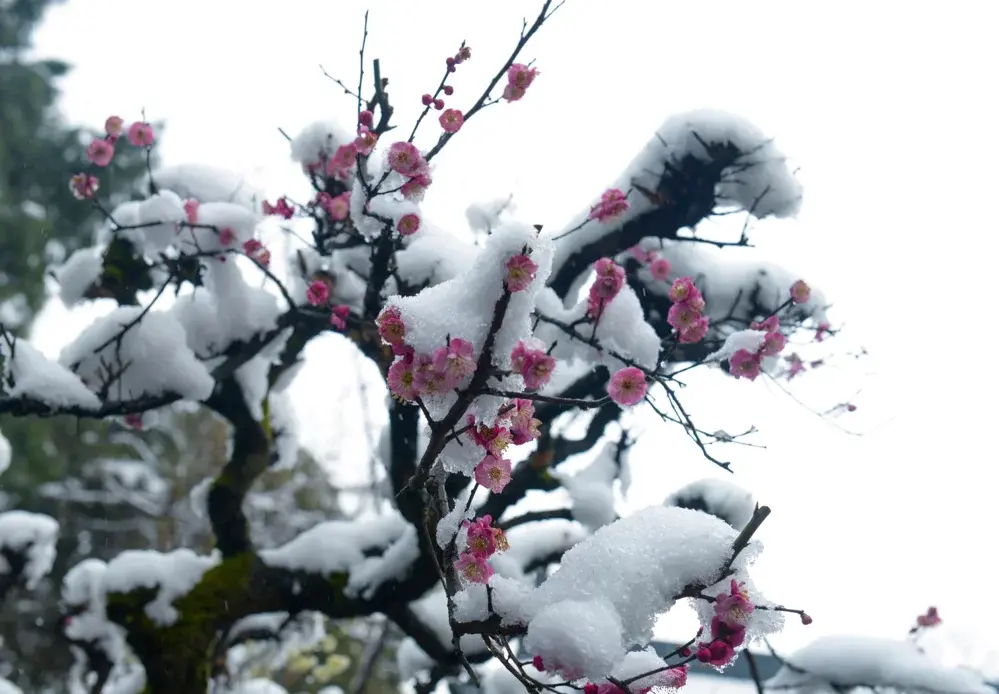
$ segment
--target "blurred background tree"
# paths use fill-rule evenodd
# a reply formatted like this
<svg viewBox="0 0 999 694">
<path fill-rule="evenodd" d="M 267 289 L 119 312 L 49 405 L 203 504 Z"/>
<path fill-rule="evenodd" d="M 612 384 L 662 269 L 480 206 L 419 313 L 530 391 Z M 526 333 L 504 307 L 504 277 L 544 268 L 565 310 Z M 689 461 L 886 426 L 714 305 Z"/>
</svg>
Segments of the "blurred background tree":
<svg viewBox="0 0 999 694">
<path fill-rule="evenodd" d="M 73 657 L 58 633 L 60 584 L 67 570 L 87 556 L 106 560 L 129 548 L 168 550 L 180 546 L 208 552 L 212 540 L 203 511 L 205 481 L 219 470 L 227 458 L 228 426 L 200 409 L 170 409 L 140 432 L 119 422 L 0 416 L 0 432 L 11 443 L 12 464 L 0 479 L 0 511 L 15 508 L 52 515 L 61 525 L 58 559 L 51 575 L 31 594 L 16 592 L 0 605 L 0 673 L 29 691 L 64 691 Z M 67 185 L 71 174 L 86 168 L 85 146 L 99 132 L 71 125 L 59 110 L 59 79 L 70 71 L 68 64 L 32 56 L 31 36 L 49 8 L 63 0 L 0 0 L 0 324 L 28 336 L 33 318 L 52 297 L 46 287 L 46 274 L 79 247 L 89 245 L 103 217 L 99 210 L 74 200 Z M 322 465 L 294 445 L 291 452 L 263 477 L 247 501 L 247 512 L 263 546 L 279 544 L 320 521 L 341 516 L 339 497 Z M 364 653 L 368 626 L 323 624 L 318 638 L 277 654 L 260 647 L 245 665 L 257 676 L 272 677 L 312 692 L 325 683 L 348 687 Z M 115 205 L 132 197 L 152 165 L 138 148 L 122 148 L 101 175 L 101 187 Z M 394 689 L 392 673 L 381 664 L 371 668 L 367 689 Z M 318 653 L 315 669 L 302 665 L 310 652 Z M 391 655 L 390 643 L 378 654 Z"/>
</svg>

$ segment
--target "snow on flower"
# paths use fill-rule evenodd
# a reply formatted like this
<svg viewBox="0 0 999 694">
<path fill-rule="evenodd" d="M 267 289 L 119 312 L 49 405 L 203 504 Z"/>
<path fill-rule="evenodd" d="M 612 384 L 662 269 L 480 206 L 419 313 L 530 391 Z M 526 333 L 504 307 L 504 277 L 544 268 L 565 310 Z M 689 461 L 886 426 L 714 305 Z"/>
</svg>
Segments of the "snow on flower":
<svg viewBox="0 0 999 694">
<path fill-rule="evenodd" d="M 516 342 L 531 333 L 534 302 L 547 277 L 552 247 L 549 239 L 538 236 L 536 230 L 527 225 L 511 222 L 502 225 L 490 236 L 469 268 L 462 275 L 425 289 L 413 297 L 390 297 L 387 302 L 395 312 L 379 319 L 379 328 L 384 340 L 386 335 L 413 348 L 416 354 L 430 355 L 447 342 L 449 336 L 459 336 L 470 343 L 475 354 L 480 355 L 501 297 L 508 293 L 505 315 L 496 333 L 491 357 L 492 365 L 499 370 L 512 370 L 509 356 Z M 509 294 L 505 283 L 507 272 L 506 264 L 509 259 L 525 252 L 525 248 L 531 249 L 531 260 L 537 264 L 536 279 L 524 290 Z M 498 398 L 479 398 L 476 408 L 486 407 L 495 413 L 502 403 Z M 445 404 L 441 402 L 427 402 L 432 417 L 441 414 Z M 404 337 L 396 337 L 400 328 L 404 328 Z"/>
<path fill-rule="evenodd" d="M 524 254 L 518 254 L 509 259 L 506 264 L 507 273 L 506 278 L 506 286 L 510 292 L 514 292 L 523 291 L 535 279 L 538 268 L 537 264 L 532 261 L 528 255 Z"/>
</svg>

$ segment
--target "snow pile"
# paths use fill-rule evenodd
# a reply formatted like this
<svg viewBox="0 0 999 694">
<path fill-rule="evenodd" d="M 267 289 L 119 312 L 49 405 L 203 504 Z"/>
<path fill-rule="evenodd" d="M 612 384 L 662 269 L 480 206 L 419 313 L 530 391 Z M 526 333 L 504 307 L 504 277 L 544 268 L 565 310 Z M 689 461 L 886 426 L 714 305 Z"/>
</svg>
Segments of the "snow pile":
<svg viewBox="0 0 999 694">
<path fill-rule="evenodd" d="M 981 677 L 965 669 L 944 667 L 919 650 L 913 642 L 853 636 L 823 636 L 785 660 L 789 663 L 765 684 L 767 688 L 796 690 L 803 693 L 835 692 L 856 687 L 887 688 L 903 691 L 919 691 L 937 694 L 996 694 L 996 690 L 984 682 Z"/>
<path fill-rule="evenodd" d="M 46 515 L 16 510 L 0 513 L 0 574 L 10 574 L 14 569 L 3 554 L 22 555 L 24 565 L 21 571 L 26 588 L 32 591 L 51 569 L 56 555 L 56 542 L 60 526 L 54 519 Z"/>
<path fill-rule="evenodd" d="M 183 327 L 169 312 L 149 311 L 133 306 L 122 306 L 106 316 L 97 319 L 62 350 L 59 361 L 62 365 L 73 369 L 86 385 L 96 391 L 111 382 L 107 395 L 110 400 L 126 400 L 165 393 L 174 393 L 192 400 L 204 400 L 210 396 L 214 387 L 214 381 L 206 368 L 188 347 Z"/>
<path fill-rule="evenodd" d="M 650 639 L 656 617 L 669 611 L 684 588 L 694 584 L 710 585 L 719 580 L 722 571 L 731 554 L 736 532 L 724 522 L 711 516 L 686 509 L 663 507 L 649 507 L 601 529 L 572 548 L 562 558 L 560 569 L 532 593 L 518 614 L 503 615 L 507 621 L 530 620 L 547 606 L 566 600 L 585 601 L 607 598 L 620 617 L 625 645 L 641 643 Z M 751 554 L 744 550 L 738 561 L 745 562 Z"/>
<path fill-rule="evenodd" d="M 396 513 L 369 518 L 347 521 L 330 521 L 318 524 L 280 547 L 260 552 L 261 558 L 269 565 L 294 571 L 304 571 L 328 576 L 338 572 L 348 572 L 349 578 L 345 593 L 351 597 L 359 595 L 367 599 L 386 581 L 402 578 L 419 555 L 418 537 L 415 528 Z M 381 550 L 380 556 L 364 556 L 373 550 Z"/>
<path fill-rule="evenodd" d="M 335 121 L 319 121 L 306 126 L 290 143 L 292 160 L 302 165 L 304 171 L 308 172 L 308 167 L 322 162 L 329 159 L 335 152 L 339 146 L 352 142 L 355 138 Z"/>
<path fill-rule="evenodd" d="M 588 338 L 592 336 L 601 345 L 601 350 L 566 335 L 563 329 L 541 321 L 534 335 L 546 343 L 557 342 L 553 355 L 560 360 L 580 359 L 588 363 L 603 364 L 615 372 L 626 365 L 616 355 L 626 358 L 649 370 L 657 369 L 661 341 L 653 328 L 645 320 L 641 305 L 633 289 L 627 283 L 602 311 L 595 333 L 592 326 L 577 327 L 576 331 Z M 587 315 L 587 303 L 585 297 L 570 309 L 563 308 L 562 301 L 552 289 L 546 287 L 539 295 L 537 302 L 538 312 L 545 317 L 571 325 Z"/>
<path fill-rule="evenodd" d="M 140 588 L 158 589 L 157 597 L 145 606 L 145 613 L 160 625 L 167 626 L 174 623 L 180 615 L 172 603 L 175 599 L 188 593 L 197 585 L 205 573 L 220 562 L 220 555 L 200 556 L 188 549 L 184 548 L 165 553 L 148 550 L 127 550 L 118 555 L 108 564 L 102 580 L 102 585 L 105 593 L 127 593 Z"/>
<path fill-rule="evenodd" d="M 735 529 L 741 531 L 752 517 L 756 506 L 752 494 L 726 479 L 718 478 L 706 478 L 686 485 L 669 496 L 665 501 L 665 505 L 701 511 L 722 519 Z"/>
<path fill-rule="evenodd" d="M 78 249 L 53 273 L 59 286 L 59 294 L 62 301 L 67 307 L 71 307 L 83 299 L 86 293 L 100 278 L 103 272 L 103 259 L 101 249 L 94 247 Z"/>
<path fill-rule="evenodd" d="M 87 388 L 77 375 L 59 364 L 48 359 L 37 349 L 26 341 L 15 339 L 13 349 L 4 341 L 0 341 L 0 352 L 3 358 L 3 379 L 5 384 L 12 384 L 6 393 L 12 398 L 30 398 L 44 403 L 54 408 L 63 407 L 77 407 L 94 410 L 99 408 L 101 404 L 97 396 Z"/>
<path fill-rule="evenodd" d="M 584 677 L 593 680 L 602 679 L 625 654 L 623 639 L 624 630 L 619 614 L 607 600 L 595 599 L 580 601 L 566 599 L 543 607 L 531 621 L 524 644 L 526 649 L 549 663 L 557 663 L 560 669 L 573 679 Z"/>
<path fill-rule="evenodd" d="M 738 331 L 728 335 L 721 348 L 705 357 L 705 361 L 718 361 L 731 358 L 737 351 L 744 350 L 755 355 L 762 347 L 766 339 L 767 331 L 747 329 Z"/>
<path fill-rule="evenodd" d="M 512 215 L 516 210 L 516 206 L 512 201 L 512 196 L 504 198 L 499 198 L 483 202 L 470 204 L 466 210 L 465 215 L 472 232 L 490 233 L 495 227 L 499 225 L 504 215 Z"/>
<path fill-rule="evenodd" d="M 405 239 L 406 246 L 395 254 L 399 278 L 409 286 L 420 286 L 426 283 L 433 285 L 452 279 L 463 273 L 474 264 L 479 248 L 424 220 L 418 233 Z"/>
<path fill-rule="evenodd" d="M 556 272 L 578 247 L 589 244 L 617 231 L 622 225 L 655 209 L 658 205 L 634 188 L 636 184 L 649 191 L 657 191 L 662 175 L 687 157 L 706 162 L 717 160 L 703 145 L 733 145 L 741 154 L 734 165 L 723 171 L 715 191 L 716 201 L 752 212 L 757 218 L 794 216 L 800 206 L 801 188 L 781 154 L 765 135 L 741 117 L 719 111 L 705 109 L 679 114 L 667 119 L 645 146 L 610 187 L 629 192 L 630 209 L 621 216 L 603 222 L 591 220 L 557 245 L 554 262 Z M 590 213 L 588 207 L 566 225 L 565 230 L 573 229 L 585 221 Z"/>
<path fill-rule="evenodd" d="M 193 199 L 202 203 L 217 202 L 233 203 L 256 213 L 263 198 L 261 191 L 252 186 L 244 177 L 227 170 L 201 164 L 184 164 L 162 167 L 153 172 L 152 179 L 158 188 L 169 190 L 186 199 Z"/>
<path fill-rule="evenodd" d="M 0 694 L 23 694 L 23 690 L 18 687 L 5 678 L 0 677 Z"/>
<path fill-rule="evenodd" d="M 0 431 L 0 475 L 2 475 L 8 468 L 10 464 L 12 456 L 12 449 L 8 440 L 3 435 Z"/>
<path fill-rule="evenodd" d="M 572 501 L 572 516 L 592 531 L 614 521 L 618 517 L 614 508 L 614 481 L 619 478 L 620 467 L 615 459 L 619 444 L 612 442 L 606 442 L 599 452 L 595 460 L 582 470 L 571 476 L 563 474 L 559 469 L 552 474 L 561 481 L 563 487 L 567 490 Z"/>
</svg>

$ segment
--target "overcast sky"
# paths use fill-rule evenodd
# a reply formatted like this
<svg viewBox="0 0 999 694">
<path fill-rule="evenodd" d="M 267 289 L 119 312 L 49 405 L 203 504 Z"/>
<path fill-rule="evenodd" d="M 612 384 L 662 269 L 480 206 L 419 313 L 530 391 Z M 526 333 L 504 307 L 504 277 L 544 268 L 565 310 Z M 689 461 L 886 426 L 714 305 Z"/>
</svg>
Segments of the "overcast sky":
<svg viewBox="0 0 999 694">
<path fill-rule="evenodd" d="M 757 224 L 752 238 L 766 256 L 792 267 L 835 302 L 835 318 L 846 323 L 843 346 L 865 345 L 873 356 L 844 371 L 817 373 L 794 394 L 824 409 L 864 386 L 856 414 L 836 422 L 865 436 L 846 435 L 764 383 L 734 383 L 711 373 L 692 378 L 686 402 L 702 418 L 730 431 L 750 422 L 761 428 L 767 451 L 729 450 L 740 481 L 775 509 L 760 535 L 768 548 L 758 576 L 770 596 L 814 614 L 812 627 L 791 624 L 776 643 L 790 648 L 829 632 L 902 636 L 918 612 L 933 603 L 979 665 L 999 662 L 995 600 L 987 596 L 995 563 L 993 505 L 998 463 L 992 430 L 996 376 L 992 319 L 997 228 L 988 206 L 997 186 L 995 85 L 997 4 L 971 0 L 940 3 L 662 2 L 569 0 L 526 50 L 542 73 L 523 102 L 488 109 L 470 122 L 442 156 L 424 210 L 443 226 L 460 227 L 469 202 L 512 194 L 525 221 L 555 226 L 605 188 L 667 115 L 701 105 L 728 109 L 752 119 L 799 166 L 806 199 L 797 221 Z M 38 52 L 74 63 L 62 103 L 69 118 L 98 128 L 110 113 L 168 121 L 161 151 L 167 163 L 202 162 L 237 169 L 273 195 L 304 190 L 277 127 L 292 132 L 321 116 L 351 120 L 355 106 L 318 69 L 318 64 L 354 85 L 364 5 L 345 1 L 285 0 L 281 4 L 209 0 L 135 4 L 134 0 L 72 0 L 53 11 L 37 36 Z M 444 59 L 466 38 L 474 55 L 455 77 L 454 107 L 467 107 L 515 43 L 522 16 L 537 12 L 537 0 L 479 3 L 372 1 L 367 56 L 380 58 L 400 123 L 411 123 L 422 93 L 438 84 Z M 658 503 L 677 485 L 715 471 L 682 438 L 649 421 L 636 454 L 636 489 L 628 505 Z M 334 448 L 323 423 L 335 420 L 330 393 L 347 386 L 343 370 L 314 364 L 301 400 L 313 412 L 305 439 L 321 452 Z M 53 307 L 37 326 L 39 341 L 53 347 L 66 327 L 64 312 Z"/>
</svg>

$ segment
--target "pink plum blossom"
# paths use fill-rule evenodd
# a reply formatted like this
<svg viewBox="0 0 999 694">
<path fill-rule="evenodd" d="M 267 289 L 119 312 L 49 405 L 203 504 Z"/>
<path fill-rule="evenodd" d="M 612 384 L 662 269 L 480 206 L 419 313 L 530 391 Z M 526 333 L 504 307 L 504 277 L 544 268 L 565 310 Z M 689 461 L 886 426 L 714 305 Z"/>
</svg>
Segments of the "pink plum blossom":
<svg viewBox="0 0 999 694">
<path fill-rule="evenodd" d="M 461 554 L 454 564 L 459 574 L 466 583 L 486 583 L 493 574 L 494 571 L 484 556 L 478 556 L 470 552 L 466 552 Z"/>
<path fill-rule="evenodd" d="M 329 287 L 324 281 L 315 280 L 310 283 L 306 291 L 306 297 L 309 304 L 313 306 L 321 306 L 326 304 L 329 298 Z"/>
<path fill-rule="evenodd" d="M 420 229 L 421 221 L 419 215 L 413 213 L 409 213 L 402 216 L 397 223 L 397 231 L 403 236 L 410 236 L 416 233 Z"/>
<path fill-rule="evenodd" d="M 793 283 L 790 289 L 790 294 L 792 302 L 796 304 L 801 304 L 809 302 L 811 291 L 809 285 L 800 279 Z"/>
<path fill-rule="evenodd" d="M 330 319 L 331 324 L 335 329 L 343 331 L 347 326 L 346 322 L 350 311 L 349 306 L 340 304 L 334 307 L 331 312 Z"/>
<path fill-rule="evenodd" d="M 495 493 L 500 493 L 510 481 L 512 466 L 509 460 L 488 453 L 476 467 L 474 473 L 474 478 L 477 483 Z"/>
<path fill-rule="evenodd" d="M 527 254 L 517 254 L 509 259 L 505 265 L 507 273 L 506 274 L 505 283 L 508 290 L 513 293 L 526 289 L 535 278 L 538 267 Z"/>
<path fill-rule="evenodd" d="M 134 122 L 129 127 L 127 133 L 127 139 L 133 146 L 140 147 L 149 147 L 155 142 L 154 133 L 151 125 L 145 122 Z"/>
<path fill-rule="evenodd" d="M 387 306 L 381 312 L 375 321 L 380 335 L 385 342 L 392 345 L 401 345 L 406 335 L 406 329 L 398 309 L 393 306 Z"/>
<path fill-rule="evenodd" d="M 464 121 L 464 117 L 461 111 L 454 109 L 447 109 L 440 116 L 439 121 L 444 131 L 448 133 L 456 133 L 461 127 Z"/>
<path fill-rule="evenodd" d="M 90 161 L 97 166 L 105 167 L 109 165 L 114 155 L 114 147 L 107 139 L 96 139 L 90 143 L 87 149 L 87 156 Z"/>
<path fill-rule="evenodd" d="M 760 361 L 759 356 L 744 349 L 740 349 L 735 352 L 729 360 L 729 372 L 737 378 L 745 378 L 754 381 L 760 372 Z"/>
<path fill-rule="evenodd" d="M 645 395 L 648 387 L 644 373 L 639 368 L 629 366 L 618 370 L 611 378 L 608 384 L 608 393 L 614 402 L 623 407 L 629 407 L 641 402 Z"/>
</svg>

